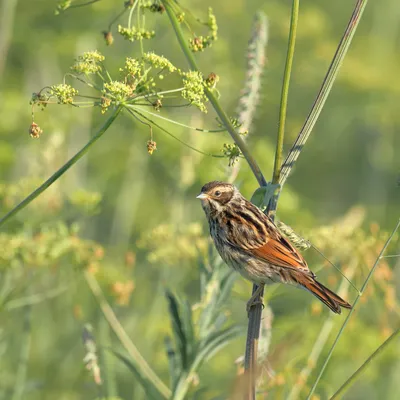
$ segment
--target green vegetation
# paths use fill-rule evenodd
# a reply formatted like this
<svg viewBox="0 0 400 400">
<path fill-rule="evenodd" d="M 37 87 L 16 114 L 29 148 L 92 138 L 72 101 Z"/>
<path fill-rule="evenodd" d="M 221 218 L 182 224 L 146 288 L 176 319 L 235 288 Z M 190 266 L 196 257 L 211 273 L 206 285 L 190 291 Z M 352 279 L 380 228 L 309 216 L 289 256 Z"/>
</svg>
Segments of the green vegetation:
<svg viewBox="0 0 400 400">
<path fill-rule="evenodd" d="M 318 279 L 357 306 L 353 312 L 335 316 L 305 292 L 281 285 L 267 286 L 258 353 L 257 399 L 327 399 L 334 395 L 350 399 L 398 399 L 400 304 L 398 293 L 400 264 L 399 232 L 393 231 L 400 216 L 399 166 L 400 118 L 398 111 L 400 61 L 397 1 L 369 2 L 353 39 L 356 25 L 352 23 L 338 46 L 355 5 L 343 0 L 321 3 L 301 1 L 298 19 L 289 2 L 273 0 L 267 2 L 141 1 L 77 0 L 28 2 L 5 0 L 0 5 L 0 245 L 0 399 L 27 400 L 124 399 L 240 399 L 247 382 L 244 363 L 247 318 L 246 305 L 252 287 L 223 266 L 210 241 L 204 215 L 195 197 L 204 183 L 216 179 L 234 181 L 248 198 L 262 207 L 279 205 L 276 216 L 282 230 L 301 250 Z M 289 175 L 289 169 L 278 170 L 300 131 L 307 137 L 312 132 L 296 164 L 278 199 L 274 196 Z M 333 58 L 332 64 L 317 102 L 312 106 Z M 367 1 L 358 1 L 356 11 L 363 9 Z"/>
</svg>

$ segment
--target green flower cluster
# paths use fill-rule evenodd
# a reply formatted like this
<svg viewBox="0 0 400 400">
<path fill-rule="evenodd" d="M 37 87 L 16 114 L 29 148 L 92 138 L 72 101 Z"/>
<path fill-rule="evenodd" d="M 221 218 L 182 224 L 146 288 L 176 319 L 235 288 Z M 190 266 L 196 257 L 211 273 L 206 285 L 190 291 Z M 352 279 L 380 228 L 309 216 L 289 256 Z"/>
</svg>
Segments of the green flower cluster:
<svg viewBox="0 0 400 400">
<path fill-rule="evenodd" d="M 223 148 L 222 151 L 225 157 L 229 158 L 229 166 L 233 166 L 238 160 L 242 153 L 236 143 L 234 144 L 229 144 L 225 143 Z"/>
<path fill-rule="evenodd" d="M 50 94 L 53 96 L 57 97 L 59 105 L 60 104 L 72 104 L 73 102 L 73 97 L 77 95 L 79 93 L 76 89 L 69 85 L 65 84 L 61 84 L 57 85 L 52 85 L 50 88 Z"/>
<path fill-rule="evenodd" d="M 174 72 L 178 69 L 166 58 L 162 56 L 160 56 L 152 52 L 148 52 L 148 53 L 143 54 L 143 60 L 155 68 L 166 69 L 170 72 Z"/>
<path fill-rule="evenodd" d="M 36 105 L 40 106 L 41 110 L 44 110 L 47 105 L 49 98 L 48 94 L 44 93 L 41 91 L 38 93 L 32 93 L 32 96 L 30 101 L 30 105 Z"/>
<path fill-rule="evenodd" d="M 86 268 L 98 263 L 103 257 L 104 253 L 104 249 L 95 242 L 81 239 L 77 235 L 77 226 L 68 227 L 65 223 L 59 222 L 42 226 L 40 229 L 33 237 L 28 235 L 25 231 L 11 234 L 5 233 L 0 233 L 0 244 L 3 250 L 0 259 L 0 271 L 8 269 L 33 267 L 34 268 L 54 268 L 67 262 L 73 265 Z"/>
<path fill-rule="evenodd" d="M 127 57 L 123 68 L 120 68 L 120 72 L 122 72 L 129 76 L 137 78 L 142 76 L 142 64 L 137 60 L 136 59 Z"/>
<path fill-rule="evenodd" d="M 106 108 L 104 109 L 107 110 L 108 106 L 114 103 L 118 103 L 126 101 L 127 99 L 131 97 L 134 91 L 134 88 L 122 82 L 118 81 L 112 81 L 108 83 L 105 83 L 102 91 L 103 95 L 103 98 L 105 98 L 104 107 L 102 103 L 102 108 Z"/>
<path fill-rule="evenodd" d="M 209 8 L 208 13 L 208 22 L 205 24 L 209 27 L 210 33 L 206 36 L 197 36 L 189 40 L 189 46 L 192 51 L 195 52 L 203 51 L 206 47 L 211 47 L 213 42 L 217 40 L 218 36 L 218 27 L 215 16 L 213 13 L 212 8 Z"/>
<path fill-rule="evenodd" d="M 205 94 L 205 86 L 203 78 L 199 71 L 190 71 L 186 73 L 182 73 L 184 90 L 182 92 L 182 96 L 186 99 L 192 104 L 198 107 L 201 111 L 206 113 L 207 109 L 205 105 L 207 98 Z"/>
<path fill-rule="evenodd" d="M 59 1 L 56 7 L 55 14 L 55 15 L 59 15 L 62 12 L 68 9 L 71 5 L 72 1 L 70 0 L 62 0 L 60 1 Z"/>
<path fill-rule="evenodd" d="M 151 31 L 143 29 L 138 30 L 136 27 L 129 28 L 127 27 L 123 27 L 120 25 L 118 25 L 118 31 L 125 39 L 133 42 L 134 41 L 142 39 L 150 39 L 154 37 L 155 35 L 155 31 Z"/>
<path fill-rule="evenodd" d="M 100 53 L 97 50 L 89 52 L 86 52 L 81 56 L 78 57 L 75 63 L 71 68 L 71 69 L 79 74 L 91 74 L 96 73 L 101 71 L 102 69 L 101 65 L 98 64 L 103 61 L 104 61 L 105 57 Z"/>
<path fill-rule="evenodd" d="M 141 8 L 143 9 L 147 9 L 152 12 L 156 13 L 157 12 L 163 14 L 161 13 L 165 12 L 165 7 L 158 1 L 142 1 L 140 5 Z"/>
</svg>

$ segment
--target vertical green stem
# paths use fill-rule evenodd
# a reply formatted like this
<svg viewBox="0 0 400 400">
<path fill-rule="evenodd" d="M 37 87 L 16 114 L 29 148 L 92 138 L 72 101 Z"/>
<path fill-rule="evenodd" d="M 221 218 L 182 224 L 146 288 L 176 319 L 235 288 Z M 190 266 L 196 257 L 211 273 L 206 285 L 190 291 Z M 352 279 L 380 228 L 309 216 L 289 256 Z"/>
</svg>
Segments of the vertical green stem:
<svg viewBox="0 0 400 400">
<path fill-rule="evenodd" d="M 279 125 L 272 182 L 277 183 L 279 179 L 282 160 L 284 133 L 284 129 L 286 117 L 288 95 L 290 78 L 294 55 L 299 9 L 299 0 L 293 0 L 291 14 L 291 21 L 288 42 L 288 47 L 282 89 L 281 103 L 279 119 Z M 247 392 L 246 399 L 252 400 L 255 399 L 256 385 L 258 339 L 259 341 L 260 332 L 262 309 L 262 304 L 251 307 L 249 314 L 248 331 L 246 343 L 245 362 L 245 369 L 247 373 Z M 277 201 L 269 202 L 268 211 L 272 219 L 276 207 Z M 258 288 L 257 285 L 253 285 L 253 295 Z M 260 296 L 263 296 L 264 292 L 262 289 Z"/>
<path fill-rule="evenodd" d="M 221 121 L 225 126 L 232 138 L 239 148 L 247 161 L 260 186 L 265 186 L 267 183 L 257 163 L 253 157 L 245 142 L 233 126 L 229 118 L 221 106 L 217 98 L 212 90 L 205 88 L 205 93 Z M 190 67 L 194 71 L 199 71 L 196 61 L 193 54 L 188 45 L 187 41 L 184 36 L 181 27 L 171 6 L 169 0 L 161 0 L 164 6 L 181 48 L 186 57 Z"/>
<path fill-rule="evenodd" d="M 275 159 L 272 182 L 276 184 L 279 182 L 280 173 L 283 157 L 283 145 L 287 110 L 287 106 L 291 73 L 294 55 L 296 37 L 298 21 L 299 7 L 299 0 L 293 0 L 292 7 L 290 29 L 286 61 L 281 96 L 278 132 L 276 144 Z"/>
<path fill-rule="evenodd" d="M 100 357 L 100 367 L 105 383 L 105 390 L 107 398 L 117 398 L 118 394 L 116 378 L 115 364 L 115 359 L 109 351 L 106 351 L 106 348 L 112 348 L 111 340 L 110 335 L 110 328 L 108 323 L 105 318 L 101 317 L 99 320 L 99 325 L 100 341 L 102 346 L 99 351 L 101 356 Z"/>
<path fill-rule="evenodd" d="M 141 372 L 154 386 L 158 391 L 162 397 L 166 399 L 170 398 L 171 394 L 170 390 L 152 369 L 131 340 L 119 321 L 111 307 L 107 301 L 96 279 L 93 275 L 86 271 L 85 276 L 86 281 L 96 300 L 105 318 L 116 335 L 130 356 L 136 363 Z"/>
<path fill-rule="evenodd" d="M 283 186 L 289 174 L 308 138 L 324 106 L 342 63 L 344 59 L 360 21 L 368 0 L 358 0 L 355 6 L 351 17 L 338 47 L 319 91 L 312 107 L 300 132 L 281 167 L 281 171 L 279 181 L 280 186 Z"/>
</svg>

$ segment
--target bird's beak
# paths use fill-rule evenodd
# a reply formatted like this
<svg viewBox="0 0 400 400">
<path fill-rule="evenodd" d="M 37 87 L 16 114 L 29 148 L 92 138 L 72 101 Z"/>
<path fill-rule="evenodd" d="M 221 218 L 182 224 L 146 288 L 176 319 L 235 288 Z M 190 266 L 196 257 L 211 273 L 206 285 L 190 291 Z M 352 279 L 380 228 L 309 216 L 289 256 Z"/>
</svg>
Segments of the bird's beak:
<svg viewBox="0 0 400 400">
<path fill-rule="evenodd" d="M 201 200 L 209 198 L 209 197 L 208 195 L 204 193 L 200 193 L 196 198 L 198 199 L 202 199 Z"/>
</svg>

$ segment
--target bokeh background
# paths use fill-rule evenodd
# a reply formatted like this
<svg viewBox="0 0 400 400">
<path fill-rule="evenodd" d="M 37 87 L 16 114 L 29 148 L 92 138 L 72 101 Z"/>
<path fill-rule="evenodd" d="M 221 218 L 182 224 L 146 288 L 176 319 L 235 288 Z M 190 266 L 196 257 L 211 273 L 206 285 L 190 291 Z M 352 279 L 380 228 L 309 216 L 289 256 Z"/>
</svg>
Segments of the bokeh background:
<svg viewBox="0 0 400 400">
<path fill-rule="evenodd" d="M 157 149 L 151 157 L 147 152 L 148 128 L 123 115 L 81 161 L 42 195 L 0 229 L 0 399 L 94 399 L 99 395 L 92 377 L 83 364 L 85 349 L 81 340 L 83 324 L 90 322 L 99 345 L 121 346 L 108 327 L 83 277 L 83 269 L 94 273 L 124 328 L 144 357 L 165 382 L 169 380 L 163 337 L 172 331 L 164 290 L 169 287 L 194 304 L 199 300 L 198 249 L 208 246 L 208 228 L 196 195 L 204 183 L 214 179 L 224 180 L 229 174 L 228 160 L 208 157 L 195 153 L 155 128 Z M 400 8 L 396 0 L 369 3 L 330 97 L 279 200 L 278 217 L 318 247 L 360 287 L 399 215 L 400 137 L 400 75 Z M 30 94 L 60 81 L 79 53 L 96 49 L 105 55 L 109 71 L 118 71 L 127 56 L 139 56 L 138 44 L 125 41 L 114 31 L 115 43 L 107 48 L 101 33 L 124 3 L 104 0 L 54 16 L 55 0 L 35 1 L 2 0 L 0 4 L 0 206 L 2 216 L 85 144 L 104 119 L 98 109 L 51 106 L 34 117 L 45 133 L 37 140 L 30 139 L 28 129 L 31 122 Z M 263 2 L 235 0 L 227 2 L 185 1 L 185 6 L 202 18 L 212 5 L 219 25 L 219 39 L 212 48 L 196 56 L 205 75 L 212 71 L 219 75 L 220 100 L 229 114 L 234 115 L 245 77 L 246 51 L 254 14 L 261 9 L 268 18 L 268 39 L 261 97 L 247 142 L 267 177 L 271 176 L 291 2 L 274 0 Z M 270 342 L 258 398 L 286 399 L 300 385 L 298 398 L 304 398 L 345 316 L 332 317 L 308 293 L 279 285 L 266 293 Z M 290 90 L 285 147 L 287 152 L 304 122 L 352 11 L 353 2 L 338 0 L 331 2 L 301 1 L 296 52 Z M 400 281 L 400 258 L 384 259 L 339 344 L 317 390 L 317 398 L 327 398 L 400 324 L 400 311 L 397 292 Z M 206 399 L 229 399 L 236 380 L 241 373 L 240 363 L 234 363 L 244 353 L 245 327 L 242 336 L 228 345 L 202 366 L 189 398 Z M 399 343 L 391 345 L 344 396 L 348 399 L 397 399 L 399 391 Z M 183 69 L 187 68 L 166 15 L 149 15 L 146 22 L 157 31 L 155 39 L 145 42 L 145 49 L 161 53 Z M 164 123 L 177 137 L 204 151 L 220 154 L 224 143 L 231 143 L 227 133 L 200 132 Z M 123 399 L 144 399 L 148 397 L 125 365 L 111 356 L 107 361 L 116 383 L 116 395 Z M 312 249 L 304 254 L 321 281 L 353 301 L 357 293 L 343 283 L 340 274 Z M 238 277 L 224 310 L 230 322 L 246 327 L 245 304 L 252 286 Z M 206 115 L 193 108 L 162 110 L 163 115 L 189 125 L 208 129 L 218 126 L 211 107 Z M 248 199 L 258 185 L 244 161 L 236 182 Z M 307 360 L 323 327 L 329 327 L 316 366 Z M 298 375 L 307 366 L 311 368 L 309 380 L 302 382 Z M 398 238 L 394 239 L 389 254 L 399 253 Z"/>
</svg>

